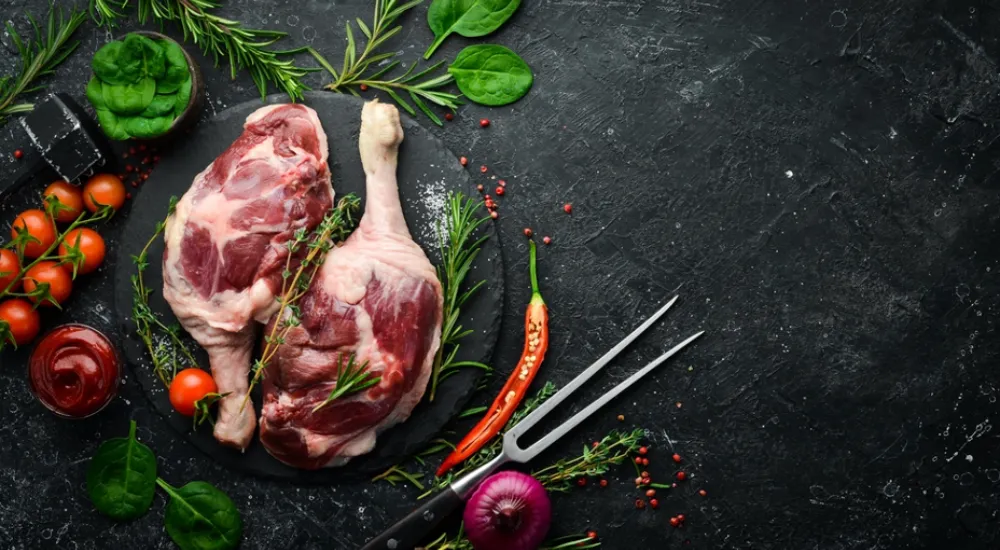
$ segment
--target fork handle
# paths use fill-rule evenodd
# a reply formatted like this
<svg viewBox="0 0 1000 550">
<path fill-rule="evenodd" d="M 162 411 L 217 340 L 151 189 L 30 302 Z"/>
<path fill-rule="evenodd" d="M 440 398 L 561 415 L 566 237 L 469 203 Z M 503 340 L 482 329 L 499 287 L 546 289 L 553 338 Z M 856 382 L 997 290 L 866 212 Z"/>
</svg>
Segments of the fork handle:
<svg viewBox="0 0 1000 550">
<path fill-rule="evenodd" d="M 464 500 L 450 485 L 445 490 L 401 520 L 364 546 L 362 550 L 411 550 L 427 538 L 442 521 L 463 504 Z"/>
</svg>

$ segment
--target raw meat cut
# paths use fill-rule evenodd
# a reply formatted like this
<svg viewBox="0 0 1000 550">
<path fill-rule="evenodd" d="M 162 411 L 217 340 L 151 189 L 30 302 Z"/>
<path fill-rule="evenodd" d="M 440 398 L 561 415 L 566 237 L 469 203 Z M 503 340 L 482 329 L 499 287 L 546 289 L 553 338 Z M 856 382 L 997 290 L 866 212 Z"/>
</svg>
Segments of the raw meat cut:
<svg viewBox="0 0 1000 550">
<path fill-rule="evenodd" d="M 208 353 L 212 373 L 220 393 L 230 393 L 220 401 L 214 435 L 220 442 L 242 449 L 249 444 L 256 426 L 254 409 L 249 405 L 240 410 L 247 389 L 256 321 L 264 323 L 277 311 L 276 293 L 280 291 L 288 251 L 285 244 L 300 227 L 309 230 L 318 225 L 334 200 L 329 171 L 327 137 L 314 110 L 301 105 L 278 105 L 261 108 L 247 118 L 242 135 L 204 171 L 198 175 L 166 224 L 163 264 L 164 296 L 182 325 Z"/>
<path fill-rule="evenodd" d="M 442 318 L 442 291 L 434 269 L 420 247 L 411 238 L 401 208 L 396 178 L 398 147 L 403 138 L 398 111 L 393 106 L 371 101 L 363 107 L 359 146 L 366 177 L 366 207 L 358 227 L 343 245 L 331 251 L 309 290 L 300 303 L 302 325 L 291 329 L 268 367 L 263 387 L 264 401 L 261 418 L 261 440 L 271 455 L 297 468 L 311 469 L 340 465 L 372 449 L 380 432 L 407 419 L 424 394 L 440 339 Z M 313 409 L 335 389 L 340 360 L 345 364 L 353 352 L 359 365 L 366 361 L 368 372 L 381 377 L 379 385 L 339 399 L 313 413 Z"/>
</svg>

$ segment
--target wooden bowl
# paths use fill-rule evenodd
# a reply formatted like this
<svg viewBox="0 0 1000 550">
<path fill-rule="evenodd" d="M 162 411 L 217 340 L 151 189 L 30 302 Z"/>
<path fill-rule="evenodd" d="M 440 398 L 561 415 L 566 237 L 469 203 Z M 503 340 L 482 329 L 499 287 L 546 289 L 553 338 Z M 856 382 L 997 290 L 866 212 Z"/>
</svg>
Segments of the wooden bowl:
<svg viewBox="0 0 1000 550">
<path fill-rule="evenodd" d="M 153 31 L 134 31 L 134 33 L 156 40 L 164 40 L 173 42 L 179 46 L 183 52 L 190 71 L 192 82 L 192 89 L 191 98 L 187 107 L 174 121 L 170 128 L 164 133 L 156 137 L 150 138 L 140 138 L 132 137 L 131 140 L 142 142 L 168 142 L 183 134 L 196 124 L 201 115 L 205 100 L 205 85 L 200 66 L 181 43 L 166 35 Z"/>
</svg>

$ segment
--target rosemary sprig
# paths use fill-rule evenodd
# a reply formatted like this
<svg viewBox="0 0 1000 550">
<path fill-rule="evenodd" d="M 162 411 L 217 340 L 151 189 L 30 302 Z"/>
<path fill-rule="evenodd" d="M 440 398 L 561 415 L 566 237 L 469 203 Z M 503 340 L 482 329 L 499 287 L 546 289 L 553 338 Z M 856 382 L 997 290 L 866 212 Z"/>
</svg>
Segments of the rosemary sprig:
<svg viewBox="0 0 1000 550">
<path fill-rule="evenodd" d="M 51 5 L 45 29 L 41 28 L 36 20 L 31 14 L 26 14 L 34 33 L 34 39 L 25 42 L 16 31 L 11 23 L 7 22 L 6 29 L 20 56 L 20 68 L 16 77 L 8 76 L 0 77 L 0 125 L 4 124 L 11 115 L 29 112 L 35 107 L 30 103 L 14 103 L 20 96 L 41 90 L 42 86 L 34 85 L 37 79 L 53 74 L 56 67 L 64 61 L 79 45 L 78 41 L 69 42 L 71 37 L 86 18 L 86 13 L 72 8 L 66 18 L 62 9 Z"/>
<path fill-rule="evenodd" d="M 359 49 L 350 21 L 346 25 L 346 37 L 347 41 L 342 66 L 339 71 L 315 49 L 307 48 L 320 65 L 330 73 L 334 80 L 323 88 L 331 91 L 356 95 L 369 88 L 380 90 L 388 95 L 410 114 L 416 116 L 416 109 L 400 95 L 406 93 L 417 108 L 438 125 L 443 125 L 442 121 L 428 106 L 428 102 L 454 111 L 459 105 L 459 95 L 440 89 L 454 80 L 448 72 L 434 76 L 445 63 L 440 62 L 417 72 L 418 63 L 414 62 L 404 73 L 392 78 L 387 76 L 401 64 L 397 60 L 390 61 L 398 54 L 394 51 L 377 52 L 383 44 L 402 30 L 401 25 L 394 25 L 400 16 L 420 4 L 423 0 L 416 0 L 400 3 L 396 0 L 375 0 L 373 20 L 368 25 L 360 18 L 356 19 L 357 27 L 366 40 L 363 48 Z"/>
<path fill-rule="evenodd" d="M 643 429 L 636 429 L 629 432 L 614 430 L 607 435 L 594 446 L 584 445 L 582 455 L 571 458 L 562 459 L 547 467 L 532 472 L 532 475 L 542 483 L 549 492 L 568 492 L 576 480 L 582 477 L 594 477 L 603 475 L 613 466 L 620 465 L 631 456 L 635 456 L 645 433 Z"/>
<path fill-rule="evenodd" d="M 270 47 L 288 34 L 279 31 L 245 28 L 240 22 L 224 18 L 212 12 L 222 5 L 218 0 L 91 0 L 90 7 L 91 16 L 99 25 L 114 27 L 130 5 L 137 6 L 139 23 L 145 24 L 149 20 L 161 24 L 172 22 L 180 26 L 184 34 L 184 41 L 189 40 L 200 46 L 204 53 L 213 57 L 216 67 L 224 58 L 229 62 L 232 78 L 236 77 L 238 70 L 246 69 L 260 92 L 262 100 L 267 94 L 269 84 L 273 84 L 287 94 L 294 101 L 302 99 L 303 93 L 309 89 L 302 81 L 303 76 L 320 69 L 299 67 L 288 57 L 303 52 L 308 48 L 275 50 Z"/>
<path fill-rule="evenodd" d="M 356 361 L 356 356 L 353 352 L 349 357 L 347 364 L 343 366 L 343 353 L 338 358 L 336 385 L 324 401 L 314 407 L 311 411 L 314 413 L 335 400 L 364 390 L 380 383 L 381 377 L 367 372 L 368 360 L 358 365 Z"/>
<path fill-rule="evenodd" d="M 276 299 L 279 305 L 278 318 L 273 321 L 264 338 L 265 344 L 261 357 L 254 361 L 251 371 L 253 375 L 241 406 L 241 410 L 248 404 L 252 390 L 264 375 L 267 366 L 274 357 L 289 331 L 300 324 L 301 312 L 296 304 L 308 291 L 316 274 L 322 265 L 328 252 L 338 243 L 346 239 L 354 229 L 355 216 L 360 206 L 360 200 L 355 194 L 349 194 L 338 201 L 337 205 L 327 213 L 321 223 L 309 234 L 303 229 L 298 230 L 287 243 L 288 253 L 282 276 L 282 288 Z M 293 263 L 300 258 L 304 246 L 306 253 L 297 267 Z"/>
<path fill-rule="evenodd" d="M 167 325 L 149 308 L 149 297 L 153 291 L 146 286 L 143 274 L 149 265 L 148 257 L 149 249 L 165 230 L 166 220 L 157 223 L 155 231 L 138 255 L 132 255 L 132 261 L 138 271 L 130 277 L 133 293 L 132 317 L 136 325 L 136 333 L 147 349 L 153 364 L 154 371 L 165 386 L 169 387 L 171 381 L 178 371 L 188 366 L 195 366 L 198 362 L 181 338 L 182 330 L 179 325 Z M 169 202 L 167 218 L 174 213 L 178 200 L 174 195 Z"/>
<path fill-rule="evenodd" d="M 460 193 L 452 193 L 447 197 L 445 223 L 438 227 L 439 242 L 442 263 L 437 269 L 444 297 L 443 320 L 441 344 L 434 361 L 428 395 L 430 402 L 434 400 L 439 383 L 461 368 L 472 367 L 490 371 L 490 367 L 477 361 L 456 361 L 460 340 L 473 331 L 464 329 L 460 322 L 461 308 L 486 282 L 480 281 L 463 291 L 464 282 L 488 235 L 475 238 L 476 231 L 491 218 L 481 214 L 481 201 L 465 197 Z"/>
</svg>

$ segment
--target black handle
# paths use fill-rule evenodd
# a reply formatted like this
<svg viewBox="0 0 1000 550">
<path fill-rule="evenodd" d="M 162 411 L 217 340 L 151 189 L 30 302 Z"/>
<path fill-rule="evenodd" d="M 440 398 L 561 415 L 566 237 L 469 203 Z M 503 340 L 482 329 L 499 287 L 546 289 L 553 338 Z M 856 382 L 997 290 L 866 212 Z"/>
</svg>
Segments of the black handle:
<svg viewBox="0 0 1000 550">
<path fill-rule="evenodd" d="M 421 541 L 425 540 L 444 519 L 463 504 L 463 499 L 449 487 L 422 506 L 411 513 L 364 546 L 362 550 L 413 550 Z"/>
</svg>

